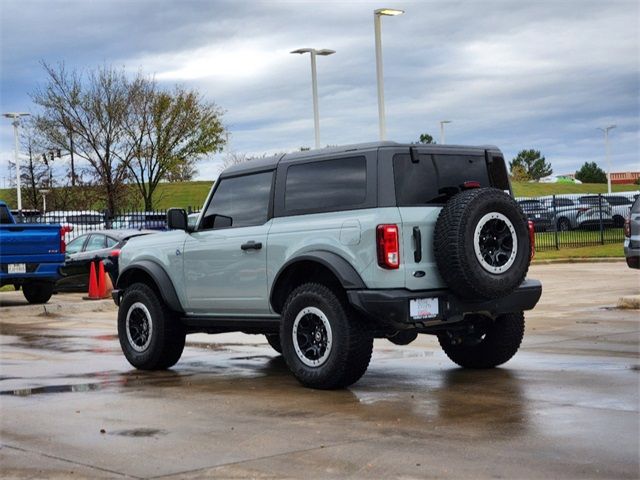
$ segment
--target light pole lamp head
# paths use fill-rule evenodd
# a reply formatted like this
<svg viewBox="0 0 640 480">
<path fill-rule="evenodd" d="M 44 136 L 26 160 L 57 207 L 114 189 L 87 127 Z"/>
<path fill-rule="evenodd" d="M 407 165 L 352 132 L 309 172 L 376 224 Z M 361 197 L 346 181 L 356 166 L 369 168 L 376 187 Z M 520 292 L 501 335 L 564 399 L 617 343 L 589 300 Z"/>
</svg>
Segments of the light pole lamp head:
<svg viewBox="0 0 640 480">
<path fill-rule="evenodd" d="M 453 122 L 450 120 L 443 120 L 439 122 L 441 123 L 439 124 L 448 124 Z"/>
<path fill-rule="evenodd" d="M 29 113 L 21 112 L 8 112 L 3 114 L 4 117 L 16 119 L 17 118 L 26 116 L 30 116 L 30 114 Z"/>
<path fill-rule="evenodd" d="M 334 50 L 326 49 L 303 48 L 299 48 L 301 49 L 294 50 L 289 53 L 294 54 L 301 54 L 310 53 L 322 56 L 327 56 L 336 53 Z"/>
<path fill-rule="evenodd" d="M 374 14 L 378 16 L 396 16 L 401 15 L 405 13 L 405 11 L 403 10 L 388 8 L 375 9 Z"/>
</svg>

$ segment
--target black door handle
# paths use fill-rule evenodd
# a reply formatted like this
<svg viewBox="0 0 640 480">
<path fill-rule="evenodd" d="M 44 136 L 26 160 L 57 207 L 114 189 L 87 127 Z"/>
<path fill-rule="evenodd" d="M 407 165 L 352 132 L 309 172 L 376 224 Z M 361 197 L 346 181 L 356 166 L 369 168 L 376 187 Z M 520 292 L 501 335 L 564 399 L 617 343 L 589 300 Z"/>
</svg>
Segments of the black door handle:
<svg viewBox="0 0 640 480">
<path fill-rule="evenodd" d="M 422 259 L 422 252 L 421 235 L 420 228 L 414 225 L 413 229 L 414 249 L 415 247 L 414 254 L 414 262 L 419 263 Z"/>
<path fill-rule="evenodd" d="M 250 241 L 241 245 L 241 249 L 244 251 L 253 249 L 254 250 L 259 250 L 263 247 L 261 242 Z"/>
</svg>

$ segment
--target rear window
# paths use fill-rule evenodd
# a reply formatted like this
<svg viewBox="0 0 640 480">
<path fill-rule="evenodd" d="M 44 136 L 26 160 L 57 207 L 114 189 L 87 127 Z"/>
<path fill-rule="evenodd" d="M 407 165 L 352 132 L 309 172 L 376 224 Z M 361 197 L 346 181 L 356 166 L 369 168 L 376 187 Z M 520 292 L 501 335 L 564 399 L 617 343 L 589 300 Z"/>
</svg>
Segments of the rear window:
<svg viewBox="0 0 640 480">
<path fill-rule="evenodd" d="M 606 196 L 608 197 L 603 197 L 612 205 L 628 205 L 632 203 L 631 199 L 628 198 L 623 196 Z"/>
<path fill-rule="evenodd" d="M 433 155 L 419 154 L 419 163 L 413 163 L 409 154 L 397 154 L 393 159 L 396 196 L 398 206 L 411 206 L 444 203 L 453 194 L 457 193 L 461 185 L 467 181 L 479 182 L 481 187 L 491 186 L 484 156 L 458 155 Z"/>
<path fill-rule="evenodd" d="M 94 225 L 100 224 L 104 221 L 102 215 L 96 214 L 79 214 L 75 215 L 70 215 L 66 218 L 67 223 L 75 224 Z"/>
<path fill-rule="evenodd" d="M 287 171 L 285 191 L 285 210 L 289 213 L 310 213 L 354 209 L 363 205 L 366 201 L 367 185 L 366 162 L 365 157 L 353 157 L 331 160 L 326 160 L 290 166 Z"/>
<path fill-rule="evenodd" d="M 1 207 L 0 205 L 0 224 L 11 224 L 13 223 L 10 215 L 9 210 L 6 206 L 2 205 Z"/>
</svg>

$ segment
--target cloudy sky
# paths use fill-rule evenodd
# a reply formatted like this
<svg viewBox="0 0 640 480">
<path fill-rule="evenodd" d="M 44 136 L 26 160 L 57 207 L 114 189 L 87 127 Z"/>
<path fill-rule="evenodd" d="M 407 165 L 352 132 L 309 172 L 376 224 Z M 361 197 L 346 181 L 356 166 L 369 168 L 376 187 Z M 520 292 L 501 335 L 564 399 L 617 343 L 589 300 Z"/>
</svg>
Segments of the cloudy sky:
<svg viewBox="0 0 640 480">
<path fill-rule="evenodd" d="M 322 144 L 344 144 L 376 140 L 378 135 L 373 26 L 373 9 L 383 7 L 406 9 L 406 15 L 384 18 L 382 27 L 388 138 L 401 142 L 415 141 L 423 131 L 439 139 L 439 119 L 453 120 L 446 130 L 447 144 L 497 144 L 510 159 L 522 148 L 540 149 L 559 174 L 574 171 L 585 161 L 595 161 L 604 166 L 604 141 L 597 127 L 614 123 L 618 126 L 611 134 L 613 170 L 639 170 L 640 54 L 640 6 L 636 0 L 590 1 L 471 1 L 245 1 L 1 0 L 0 5 L 0 102 L 2 111 L 35 111 L 28 94 L 45 80 L 40 62 L 61 62 L 80 70 L 110 63 L 134 73 L 141 69 L 168 86 L 177 83 L 196 88 L 224 109 L 232 151 L 254 154 L 293 150 L 314 144 L 309 57 L 288 54 L 299 47 L 329 48 L 338 51 L 334 56 L 317 58 Z M 7 160 L 12 157 L 12 128 L 5 118 L 0 124 L 0 187 L 8 180 Z M 221 160 L 220 154 L 201 163 L 199 178 L 215 179 Z"/>
</svg>

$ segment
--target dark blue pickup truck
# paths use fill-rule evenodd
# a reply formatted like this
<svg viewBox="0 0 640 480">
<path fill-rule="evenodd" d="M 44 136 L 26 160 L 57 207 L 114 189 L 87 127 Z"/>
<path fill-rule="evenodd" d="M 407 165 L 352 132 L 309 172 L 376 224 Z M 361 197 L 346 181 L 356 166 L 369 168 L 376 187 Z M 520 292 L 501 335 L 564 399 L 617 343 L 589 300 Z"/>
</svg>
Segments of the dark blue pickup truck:
<svg viewBox="0 0 640 480">
<path fill-rule="evenodd" d="M 21 288 L 27 301 L 34 304 L 45 303 L 49 300 L 54 291 L 55 282 L 60 278 L 59 268 L 64 264 L 65 252 L 64 232 L 60 225 L 29 223 L 16 223 L 7 206 L 4 202 L 0 201 L 0 287 L 13 284 L 16 289 Z"/>
</svg>

